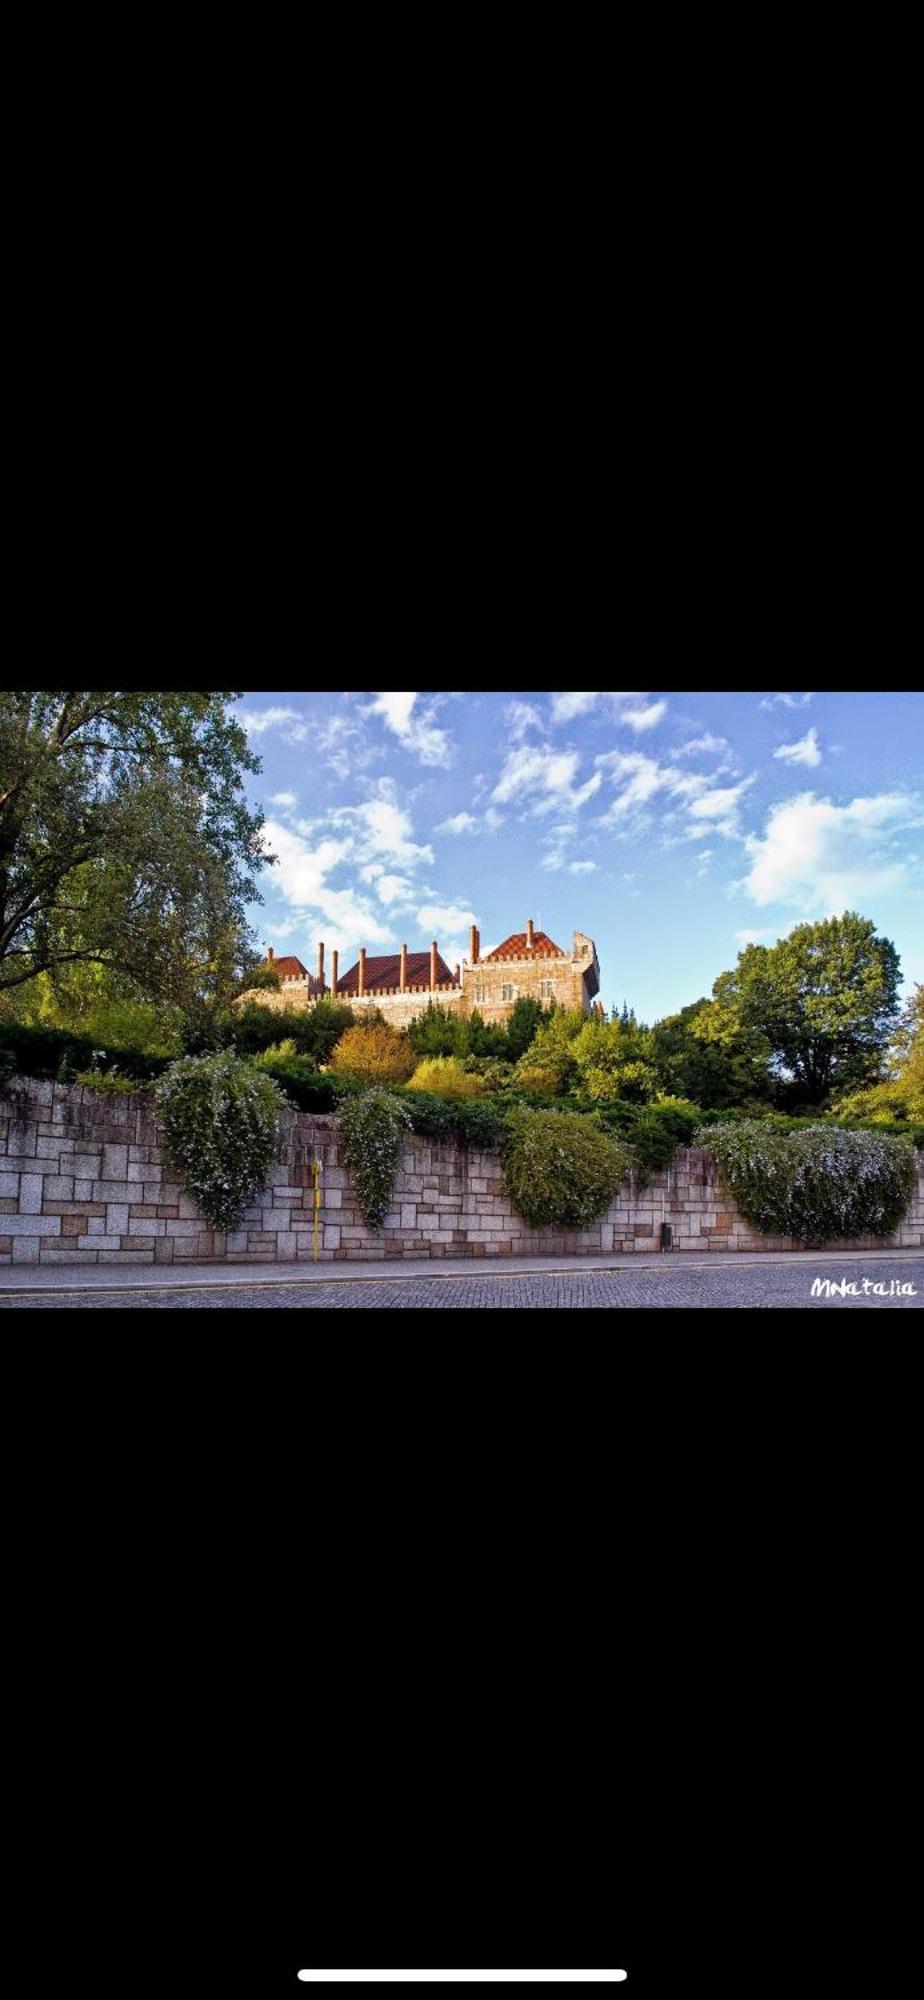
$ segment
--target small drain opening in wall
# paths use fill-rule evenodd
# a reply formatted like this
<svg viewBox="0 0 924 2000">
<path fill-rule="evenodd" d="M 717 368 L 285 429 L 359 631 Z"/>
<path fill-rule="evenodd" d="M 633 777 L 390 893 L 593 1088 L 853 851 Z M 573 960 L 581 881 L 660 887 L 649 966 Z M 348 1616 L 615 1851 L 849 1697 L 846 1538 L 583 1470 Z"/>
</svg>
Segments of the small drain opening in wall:
<svg viewBox="0 0 924 2000">
<path fill-rule="evenodd" d="M 660 1245 L 662 1251 L 670 1250 L 672 1246 L 672 1226 L 666 1222 L 662 1222 L 660 1229 Z"/>
</svg>

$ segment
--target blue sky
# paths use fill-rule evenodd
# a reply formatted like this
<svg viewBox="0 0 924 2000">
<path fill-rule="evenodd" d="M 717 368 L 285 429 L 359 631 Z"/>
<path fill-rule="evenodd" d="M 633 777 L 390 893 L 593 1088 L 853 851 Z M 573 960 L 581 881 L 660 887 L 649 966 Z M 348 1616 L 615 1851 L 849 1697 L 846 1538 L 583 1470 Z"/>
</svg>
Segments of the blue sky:
<svg viewBox="0 0 924 2000">
<path fill-rule="evenodd" d="M 484 953 L 532 918 L 567 950 L 576 927 L 597 941 L 605 1006 L 627 1000 L 649 1022 L 702 996 L 748 941 L 771 942 L 797 924 L 855 907 L 897 944 L 906 985 L 924 978 L 924 697 L 906 693 L 250 693 L 236 708 L 264 768 L 247 788 L 264 809 L 278 865 L 262 874 L 265 903 L 250 912 L 258 940 L 314 966 L 317 940 L 339 950 L 344 972 L 363 943 L 370 953 L 426 948 L 434 936 L 450 966 L 467 954 L 469 924 L 479 923 Z"/>
</svg>

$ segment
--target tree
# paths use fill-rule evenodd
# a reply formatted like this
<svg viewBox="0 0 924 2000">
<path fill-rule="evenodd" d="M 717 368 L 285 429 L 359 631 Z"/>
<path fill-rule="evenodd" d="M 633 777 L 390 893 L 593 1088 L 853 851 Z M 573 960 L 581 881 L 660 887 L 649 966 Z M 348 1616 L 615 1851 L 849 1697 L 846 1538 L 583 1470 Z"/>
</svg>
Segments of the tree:
<svg viewBox="0 0 924 2000">
<path fill-rule="evenodd" d="M 386 1024 L 361 1025 L 350 1027 L 334 1047 L 330 1066 L 338 1074 L 367 1082 L 371 1085 L 406 1083 L 416 1066 L 415 1054 L 408 1037 Z"/>
<path fill-rule="evenodd" d="M 650 1054 L 659 1091 L 688 1100 L 709 1111 L 736 1107 L 756 1109 L 770 1098 L 770 1047 L 762 1033 L 741 1027 L 736 1020 L 704 998 L 655 1023 L 651 1031 Z"/>
<path fill-rule="evenodd" d="M 422 1059 L 466 1054 L 468 1050 L 468 1022 L 460 1019 L 457 1012 L 430 1000 L 427 1007 L 410 1025 L 407 1031 L 410 1043 L 415 1053 Z"/>
<path fill-rule="evenodd" d="M 907 1120 L 924 1124 L 924 987 L 919 982 L 901 1015 L 886 1057 L 885 1067 L 888 1073 L 884 1081 L 866 1090 L 839 1098 L 835 1108 L 840 1114 L 867 1117 L 875 1121 Z"/>
<path fill-rule="evenodd" d="M 211 1015 L 223 990 L 253 961 L 243 911 L 248 900 L 258 900 L 254 874 L 269 859 L 262 842 L 263 814 L 247 809 L 242 775 L 260 770 L 242 727 L 226 710 L 234 693 L 0 692 L 0 993 L 10 992 L 45 973 L 79 961 L 110 966 L 148 999 L 166 999 L 197 1015 Z"/>
<path fill-rule="evenodd" d="M 825 1106 L 832 1093 L 876 1081 L 898 1009 L 899 958 L 893 943 L 877 935 L 873 922 L 849 911 L 842 916 L 799 926 L 772 947 L 749 945 L 739 956 L 736 969 L 720 975 L 713 988 L 714 1030 L 754 1031 L 766 1037 L 779 1100 L 790 1105 Z"/>
<path fill-rule="evenodd" d="M 623 1014 L 616 1020 L 587 1019 L 571 1045 L 581 1091 L 590 1097 L 601 1099 L 620 1099 L 638 1103 L 647 1102 L 654 1096 L 657 1086 L 655 1074 L 649 1058 L 650 1031 L 640 1029 L 624 1005 Z"/>
<path fill-rule="evenodd" d="M 514 1063 L 529 1049 L 543 1020 L 547 1018 L 547 1013 L 536 999 L 524 996 L 516 1000 L 506 1025 L 507 1054 Z"/>
</svg>

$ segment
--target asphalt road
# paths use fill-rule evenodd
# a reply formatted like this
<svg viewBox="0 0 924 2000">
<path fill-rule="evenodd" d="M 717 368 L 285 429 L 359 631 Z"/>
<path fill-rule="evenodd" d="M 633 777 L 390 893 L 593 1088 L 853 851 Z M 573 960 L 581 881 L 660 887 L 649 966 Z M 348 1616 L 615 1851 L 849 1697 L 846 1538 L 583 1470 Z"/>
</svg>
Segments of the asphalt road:
<svg viewBox="0 0 924 2000">
<path fill-rule="evenodd" d="M 129 1310 L 190 1308 L 205 1311 L 239 1307 L 276 1312 L 292 1309 L 328 1312 L 333 1309 L 422 1310 L 559 1307 L 565 1308 L 676 1307 L 710 1310 L 804 1308 L 838 1313 L 846 1308 L 921 1308 L 924 1303 L 924 1258 L 850 1260 L 849 1253 L 832 1253 L 831 1259 L 698 1268 L 673 1267 L 667 1257 L 654 1268 L 500 1274 L 335 1280 L 307 1284 L 292 1280 L 274 1284 L 144 1290 L 134 1285 L 130 1291 L 64 1291 L 0 1296 L 0 1309 Z M 855 1285 L 856 1295 L 812 1296 L 812 1286 L 820 1280 Z M 906 1287 L 904 1294 L 890 1292 L 891 1285 Z M 884 1288 L 884 1296 L 869 1290 L 874 1284 Z"/>
</svg>

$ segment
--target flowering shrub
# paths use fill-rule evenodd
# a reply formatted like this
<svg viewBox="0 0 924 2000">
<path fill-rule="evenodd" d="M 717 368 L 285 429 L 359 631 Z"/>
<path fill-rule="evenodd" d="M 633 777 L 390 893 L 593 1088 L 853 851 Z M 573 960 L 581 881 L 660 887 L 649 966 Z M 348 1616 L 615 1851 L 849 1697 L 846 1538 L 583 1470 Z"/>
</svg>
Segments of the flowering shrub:
<svg viewBox="0 0 924 2000">
<path fill-rule="evenodd" d="M 183 1058 L 173 1063 L 154 1088 L 155 1102 L 171 1161 L 184 1172 L 190 1192 L 205 1217 L 216 1229 L 233 1229 L 246 1205 L 264 1185 L 276 1153 L 280 1113 L 286 1103 L 274 1080 L 227 1050 L 217 1055 Z"/>
<path fill-rule="evenodd" d="M 416 1056 L 407 1038 L 388 1025 L 383 1023 L 350 1027 L 338 1042 L 331 1055 L 331 1069 L 339 1075 L 359 1078 L 371 1084 L 399 1084 L 407 1081 L 415 1068 Z"/>
<path fill-rule="evenodd" d="M 381 1088 L 374 1088 L 343 1102 L 341 1109 L 346 1158 L 352 1170 L 360 1208 L 368 1227 L 381 1229 L 390 1202 L 402 1146 L 411 1129 L 411 1116 L 400 1100 Z"/>
<path fill-rule="evenodd" d="M 763 1120 L 745 1120 L 701 1127 L 696 1142 L 710 1149 L 718 1162 L 723 1185 L 733 1197 L 742 1215 L 755 1227 L 772 1235 L 790 1235 L 807 1244 L 820 1244 L 835 1238 L 891 1234 L 900 1222 L 913 1191 L 916 1174 L 913 1148 L 907 1142 L 882 1134 L 818 1125 L 784 1133 L 774 1129 Z"/>
<path fill-rule="evenodd" d="M 519 1105 L 508 1117 L 503 1162 L 504 1185 L 511 1202 L 529 1226 L 582 1229 L 606 1211 L 633 1163 L 630 1148 L 584 1116 L 558 1111 L 538 1111 Z"/>
</svg>

